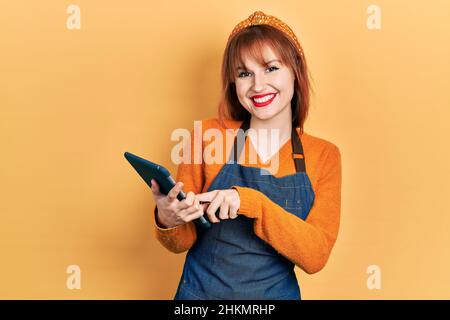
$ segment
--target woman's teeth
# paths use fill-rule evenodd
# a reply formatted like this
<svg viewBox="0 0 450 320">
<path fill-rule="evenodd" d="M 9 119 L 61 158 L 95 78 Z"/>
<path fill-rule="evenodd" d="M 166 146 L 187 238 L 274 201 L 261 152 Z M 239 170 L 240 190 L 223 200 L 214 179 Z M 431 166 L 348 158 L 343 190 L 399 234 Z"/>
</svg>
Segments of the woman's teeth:
<svg viewBox="0 0 450 320">
<path fill-rule="evenodd" d="M 268 95 L 262 98 L 253 98 L 254 101 L 258 103 L 262 103 L 267 101 L 271 99 L 274 95 L 275 94 L 270 94 L 272 95 Z"/>
</svg>

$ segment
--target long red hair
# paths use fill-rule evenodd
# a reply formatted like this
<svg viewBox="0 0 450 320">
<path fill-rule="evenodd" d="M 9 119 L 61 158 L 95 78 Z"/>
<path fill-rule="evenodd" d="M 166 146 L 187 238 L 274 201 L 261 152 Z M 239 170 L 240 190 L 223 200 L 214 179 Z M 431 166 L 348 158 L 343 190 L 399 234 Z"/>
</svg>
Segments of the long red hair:
<svg viewBox="0 0 450 320">
<path fill-rule="evenodd" d="M 249 112 L 241 105 L 236 94 L 235 79 L 238 65 L 243 65 L 243 53 L 248 54 L 260 64 L 265 65 L 263 54 L 263 47 L 268 44 L 284 65 L 291 67 L 295 75 L 294 90 L 294 94 L 291 101 L 292 115 L 292 123 L 294 127 L 299 127 L 302 133 L 304 122 L 308 114 L 310 98 L 310 89 L 309 73 L 304 55 L 300 55 L 295 46 L 287 36 L 276 28 L 269 25 L 255 25 L 244 29 L 235 36 L 228 42 L 224 52 L 223 58 L 221 75 L 222 81 L 222 94 L 219 104 L 218 118 L 222 126 L 226 127 L 224 120 L 227 119 L 241 121 L 251 116 Z"/>
</svg>

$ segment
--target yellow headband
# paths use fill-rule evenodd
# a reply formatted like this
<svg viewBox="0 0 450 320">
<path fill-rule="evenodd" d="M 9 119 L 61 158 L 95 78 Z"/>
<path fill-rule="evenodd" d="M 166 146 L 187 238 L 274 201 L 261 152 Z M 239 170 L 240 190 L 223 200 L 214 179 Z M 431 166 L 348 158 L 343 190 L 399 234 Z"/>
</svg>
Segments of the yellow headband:
<svg viewBox="0 0 450 320">
<path fill-rule="evenodd" d="M 279 19 L 274 16 L 267 15 L 260 11 L 256 11 L 246 19 L 237 24 L 229 36 L 228 41 L 235 35 L 243 29 L 253 25 L 261 25 L 263 24 L 272 26 L 276 28 L 281 31 L 291 39 L 295 45 L 300 56 L 303 56 L 303 51 L 298 40 L 294 33 L 289 26 Z"/>
</svg>

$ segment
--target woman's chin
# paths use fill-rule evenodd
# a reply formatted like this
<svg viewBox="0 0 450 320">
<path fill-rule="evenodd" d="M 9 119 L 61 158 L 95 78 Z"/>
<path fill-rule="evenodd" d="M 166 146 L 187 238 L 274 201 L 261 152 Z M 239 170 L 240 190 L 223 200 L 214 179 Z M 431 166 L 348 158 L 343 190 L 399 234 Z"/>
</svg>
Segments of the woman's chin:
<svg viewBox="0 0 450 320">
<path fill-rule="evenodd" d="M 274 117 L 276 114 L 277 113 L 272 110 L 253 110 L 252 115 L 259 119 L 260 120 L 268 120 Z"/>
</svg>

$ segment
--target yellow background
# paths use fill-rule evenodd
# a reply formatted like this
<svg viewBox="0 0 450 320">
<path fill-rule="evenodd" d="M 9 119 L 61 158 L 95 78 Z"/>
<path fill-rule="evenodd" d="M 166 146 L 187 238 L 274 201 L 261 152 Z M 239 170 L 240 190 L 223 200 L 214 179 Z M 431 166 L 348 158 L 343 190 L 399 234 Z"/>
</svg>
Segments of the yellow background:
<svg viewBox="0 0 450 320">
<path fill-rule="evenodd" d="M 16 1 L 2 1 L 0 16 L 0 214 L 0 298 L 55 299 L 113 298 L 128 299 L 172 299 L 182 270 L 185 254 L 171 254 L 155 240 L 152 229 L 152 210 L 154 202 L 150 191 L 124 158 L 122 153 L 129 151 L 165 165 L 174 173 L 177 167 L 170 162 L 171 132 L 177 128 L 192 129 L 193 121 L 215 116 L 220 90 L 220 65 L 227 38 L 234 25 L 256 10 L 277 16 L 289 24 L 300 39 L 314 79 L 311 112 L 305 127 L 307 132 L 335 143 L 341 150 L 343 170 L 341 226 L 339 236 L 327 266 L 318 274 L 308 275 L 296 268 L 304 299 L 383 299 L 450 298 L 450 202 L 449 139 L 450 5 L 448 0 L 308 1 L 75 1 L 81 9 L 81 30 L 69 30 L 66 26 L 68 1 Z M 66 267 L 73 264 L 81 267 L 81 290 L 66 289 Z M 381 7 L 381 30 L 369 30 L 366 25 L 367 9 L 372 3 Z M 369 290 L 366 286 L 368 265 L 378 265 L 381 269 L 381 290 Z"/>
</svg>

